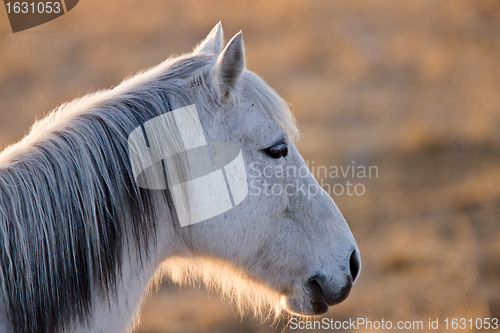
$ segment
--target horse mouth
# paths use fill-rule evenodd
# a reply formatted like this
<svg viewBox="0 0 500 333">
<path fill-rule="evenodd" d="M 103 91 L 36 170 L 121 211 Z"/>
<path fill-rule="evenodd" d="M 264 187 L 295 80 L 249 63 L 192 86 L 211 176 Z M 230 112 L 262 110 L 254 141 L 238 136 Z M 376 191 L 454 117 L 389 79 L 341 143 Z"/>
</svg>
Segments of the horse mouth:
<svg viewBox="0 0 500 333">
<path fill-rule="evenodd" d="M 320 285 L 316 279 L 310 279 L 307 283 L 307 288 L 309 290 L 313 315 L 318 315 L 323 314 L 327 312 L 330 305 L 327 301 Z"/>
<path fill-rule="evenodd" d="M 351 276 L 348 277 L 345 285 L 338 291 L 334 292 L 329 288 L 325 284 L 324 279 L 321 275 L 316 277 L 313 277 L 308 280 L 307 285 L 311 291 L 312 295 L 312 304 L 321 303 L 320 299 L 320 295 L 322 300 L 322 301 L 326 302 L 328 306 L 332 306 L 340 303 L 344 301 L 349 295 L 353 284 Z"/>
<path fill-rule="evenodd" d="M 285 308 L 291 313 L 304 316 L 309 316 L 322 315 L 328 311 L 329 307 L 340 303 L 346 299 L 349 296 L 352 285 L 352 280 L 349 278 L 343 288 L 337 289 L 333 289 L 328 287 L 321 276 L 317 276 L 309 279 L 303 286 L 303 292 L 302 296 L 294 295 L 296 296 L 290 295 L 286 297 Z"/>
</svg>

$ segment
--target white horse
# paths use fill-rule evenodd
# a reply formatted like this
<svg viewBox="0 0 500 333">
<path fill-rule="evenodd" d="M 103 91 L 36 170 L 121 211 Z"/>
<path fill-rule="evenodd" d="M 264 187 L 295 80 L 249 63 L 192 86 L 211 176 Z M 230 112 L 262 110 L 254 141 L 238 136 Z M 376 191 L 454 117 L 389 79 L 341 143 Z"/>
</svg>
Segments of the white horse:
<svg viewBox="0 0 500 333">
<path fill-rule="evenodd" d="M 97 92 L 61 106 L 46 118 L 36 123 L 27 137 L 4 150 L 0 156 L 0 332 L 123 332 L 132 329 L 142 298 L 161 267 L 166 268 L 161 272 L 176 282 L 190 281 L 218 288 L 243 308 L 288 312 L 304 316 L 321 314 L 347 297 L 360 269 L 360 259 L 355 241 L 343 217 L 330 197 L 321 189 L 311 196 L 310 188 L 320 188 L 310 172 L 287 172 L 305 168 L 305 163 L 293 143 L 298 133 L 286 103 L 260 78 L 246 69 L 241 32 L 235 35 L 223 50 L 222 28 L 219 23 L 193 52 L 167 61 L 122 83 L 114 89 Z M 227 212 L 199 223 L 181 227 L 172 206 L 172 197 L 168 191 L 143 189 L 138 186 L 133 177 L 127 142 L 129 134 L 148 120 L 170 111 L 195 104 L 208 141 L 231 142 L 240 146 L 249 181 L 262 185 L 262 191 L 251 191 L 242 202 Z M 272 170 L 287 170 L 286 175 Z"/>
</svg>

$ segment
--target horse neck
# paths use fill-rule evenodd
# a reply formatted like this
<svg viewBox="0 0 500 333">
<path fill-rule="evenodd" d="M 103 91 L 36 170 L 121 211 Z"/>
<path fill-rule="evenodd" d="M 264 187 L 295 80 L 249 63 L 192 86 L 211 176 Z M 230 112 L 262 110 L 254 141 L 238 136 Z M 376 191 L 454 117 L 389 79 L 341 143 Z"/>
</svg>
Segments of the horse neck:
<svg viewBox="0 0 500 333">
<path fill-rule="evenodd" d="M 136 320 L 141 302 L 157 270 L 159 262 L 155 259 L 159 256 L 150 256 L 142 261 L 135 259 L 136 253 L 128 253 L 131 255 L 123 261 L 122 272 L 117 284 L 116 293 L 102 297 L 98 297 L 94 298 L 88 324 L 83 326 L 78 322 L 74 328 L 68 331 L 83 332 L 124 332 L 132 329 L 137 320 Z"/>
<path fill-rule="evenodd" d="M 4 324 L 9 332 L 17 308 L 26 311 L 17 317 L 17 330 L 51 330 L 52 326 L 67 322 L 69 317 L 85 317 L 86 325 L 75 319 L 73 331 L 88 331 L 90 327 L 99 332 L 123 332 L 130 323 L 140 304 L 143 295 L 161 260 L 174 252 L 179 240 L 174 236 L 174 227 L 161 194 L 139 191 L 131 178 L 126 151 L 110 134 L 110 130 L 100 137 L 95 135 L 95 127 L 88 126 L 77 130 L 65 137 L 53 136 L 35 146 L 26 146 L 12 161 L 0 164 L 0 236 L 8 236 L 8 244 L 0 242 L 8 256 L 0 256 L 0 302 L 5 305 L 0 307 L 0 332 Z M 51 297 L 56 294 L 68 295 L 64 299 Z M 81 303 L 88 295 L 92 295 L 89 303 Z M 50 313 L 56 313 L 58 322 L 50 318 Z M 26 324 L 22 318 L 28 318 L 32 323 Z M 87 310 L 78 310 L 80 304 Z M 23 295 L 22 300 L 15 295 Z"/>
<path fill-rule="evenodd" d="M 159 268 L 162 262 L 174 255 L 187 252 L 186 246 L 172 220 L 170 212 L 166 204 L 158 208 L 156 213 L 158 219 L 157 232 L 158 243 L 149 245 L 148 256 L 145 256 L 143 251 L 139 252 L 136 248 L 129 248 L 123 262 L 121 275 L 118 281 L 116 292 L 104 298 L 98 298 L 94 300 L 89 325 L 75 327 L 72 331 L 85 333 L 90 331 L 101 332 L 120 332 L 131 331 L 138 322 L 139 309 L 144 296 L 152 286 L 156 284 L 156 279 L 161 278 L 161 272 Z M 160 203 L 164 199 L 162 195 L 157 195 Z"/>
<path fill-rule="evenodd" d="M 130 241 L 122 243 L 121 258 L 114 258 L 121 261 L 120 267 L 116 273 L 114 290 L 106 289 L 104 295 L 99 288 L 94 286 L 93 294 L 85 324 L 78 321 L 74 321 L 66 327 L 69 332 L 124 332 L 130 329 L 138 312 L 141 302 L 161 262 L 181 249 L 184 245 L 181 239 L 177 234 L 167 205 L 163 202 L 164 198 L 162 194 L 158 193 L 150 198 L 155 202 L 155 214 L 158 224 L 156 228 L 156 234 L 150 236 L 159 239 L 146 244 L 147 248 L 138 248 L 133 242 L 134 235 L 129 233 L 127 237 Z M 0 287 L 0 333 L 13 331 L 10 321 L 11 317 L 5 298 L 7 297 Z M 2 170 L 0 165 L 0 180 L 2 180 L 2 175 L 6 170 Z M 0 205 L 0 212 L 4 208 Z"/>
</svg>

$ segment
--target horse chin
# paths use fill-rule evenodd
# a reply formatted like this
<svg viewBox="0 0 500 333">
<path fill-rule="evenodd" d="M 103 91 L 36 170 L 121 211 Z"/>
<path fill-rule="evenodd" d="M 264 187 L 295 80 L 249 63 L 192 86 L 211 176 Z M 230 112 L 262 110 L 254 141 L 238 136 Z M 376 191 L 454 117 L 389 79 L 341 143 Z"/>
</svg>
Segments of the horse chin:
<svg viewBox="0 0 500 333">
<path fill-rule="evenodd" d="M 282 300 L 282 304 L 285 310 L 292 314 L 296 315 L 305 316 L 313 316 L 325 314 L 329 310 L 329 305 L 326 300 L 321 291 L 311 290 L 313 291 L 303 295 L 293 295 L 283 296 Z"/>
<path fill-rule="evenodd" d="M 282 305 L 286 311 L 296 315 L 307 316 L 314 316 L 323 314 L 327 312 L 330 306 L 332 306 L 342 302 L 348 297 L 352 284 L 351 280 L 349 278 L 347 285 L 336 292 L 329 291 L 328 289 L 323 289 L 318 280 L 322 280 L 317 278 L 310 278 L 306 284 L 302 285 L 300 289 L 287 295 L 282 297 Z"/>
</svg>

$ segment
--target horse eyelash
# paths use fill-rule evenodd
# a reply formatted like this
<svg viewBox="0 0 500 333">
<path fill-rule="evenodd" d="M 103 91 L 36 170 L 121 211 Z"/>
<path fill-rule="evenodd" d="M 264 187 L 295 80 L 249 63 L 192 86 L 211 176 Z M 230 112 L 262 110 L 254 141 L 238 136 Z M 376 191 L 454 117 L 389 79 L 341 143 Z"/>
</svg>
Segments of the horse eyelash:
<svg viewBox="0 0 500 333">
<path fill-rule="evenodd" d="M 285 142 L 284 141 L 280 141 L 272 146 L 263 150 L 269 157 L 276 159 L 278 159 L 288 154 L 288 148 Z"/>
</svg>

